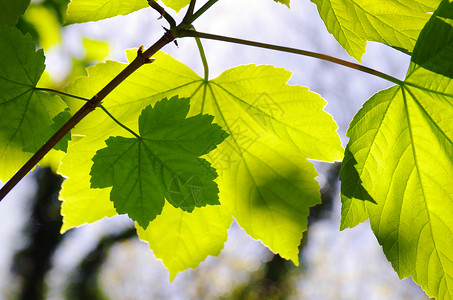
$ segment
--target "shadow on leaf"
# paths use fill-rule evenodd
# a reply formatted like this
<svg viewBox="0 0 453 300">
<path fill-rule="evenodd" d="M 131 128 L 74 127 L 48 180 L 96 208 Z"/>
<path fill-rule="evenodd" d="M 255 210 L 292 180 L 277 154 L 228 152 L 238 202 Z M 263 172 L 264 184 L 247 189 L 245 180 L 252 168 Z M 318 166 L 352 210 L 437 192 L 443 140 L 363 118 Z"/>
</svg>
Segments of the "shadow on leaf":
<svg viewBox="0 0 453 300">
<path fill-rule="evenodd" d="M 361 181 L 360 176 L 356 168 L 357 162 L 352 153 L 349 149 L 349 147 L 346 147 L 343 161 L 340 172 L 341 190 L 341 194 L 344 196 L 352 199 L 353 198 L 365 201 L 369 201 L 376 204 L 375 200 L 371 196 L 363 186 Z"/>
</svg>

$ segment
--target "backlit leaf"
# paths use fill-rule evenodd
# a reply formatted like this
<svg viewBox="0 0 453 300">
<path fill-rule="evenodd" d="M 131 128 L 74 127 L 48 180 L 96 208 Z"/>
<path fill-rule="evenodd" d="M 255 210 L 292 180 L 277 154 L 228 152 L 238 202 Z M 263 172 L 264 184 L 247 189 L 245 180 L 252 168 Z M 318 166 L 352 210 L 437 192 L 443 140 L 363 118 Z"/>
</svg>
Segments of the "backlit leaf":
<svg viewBox="0 0 453 300">
<path fill-rule="evenodd" d="M 208 255 L 215 256 L 219 255 L 227 238 L 227 230 L 232 221 L 231 215 L 220 206 L 209 206 L 201 208 L 197 208 L 191 213 L 185 212 L 170 205 L 165 205 L 163 209 L 162 214 L 157 217 L 146 230 L 136 225 L 139 238 L 149 243 L 149 245 L 156 257 L 162 259 L 170 274 L 170 279 L 173 280 L 178 273 L 189 268 L 196 268 L 200 262 L 204 261 Z M 177 231 L 174 224 L 178 224 Z"/>
<path fill-rule="evenodd" d="M 453 288 L 453 262 L 451 258 L 453 254 L 453 224 L 451 216 L 453 215 L 453 170 L 453 85 L 449 71 L 451 64 L 448 54 L 449 38 L 453 33 L 452 26 L 442 27 L 441 33 L 444 39 L 435 39 L 430 33 L 433 28 L 438 28 L 437 20 L 439 16 L 451 13 L 451 4 L 446 0 L 441 5 L 423 31 L 417 43 L 429 43 L 431 50 L 417 44 L 414 49 L 414 58 L 410 66 L 404 85 L 394 87 L 380 92 L 367 101 L 351 123 L 348 133 L 350 140 L 347 148 L 355 162 L 355 170 L 359 175 L 363 187 L 376 202 L 363 201 L 356 195 L 348 195 L 345 212 L 355 209 L 364 212 L 364 207 L 372 228 L 387 257 L 400 277 L 411 277 L 431 296 L 441 299 L 451 299 Z M 355 226 L 356 222 L 342 211 L 342 227 Z M 346 183 L 350 174 L 357 183 L 357 177 L 347 170 L 347 163 L 344 169 Z"/>
<path fill-rule="evenodd" d="M 0 180 L 5 181 L 11 177 L 27 160 L 37 150 L 51 137 L 55 130 L 55 123 L 61 117 L 56 117 L 65 110 L 66 106 L 62 98 L 34 89 L 45 67 L 44 62 L 45 58 L 42 50 L 36 51 L 36 47 L 30 36 L 23 36 L 18 29 L 1 25 L 0 30 L 0 88 L 1 92 L 0 97 Z"/>
<path fill-rule="evenodd" d="M 149 6 L 146 0 L 72 0 L 68 6 L 66 24 L 80 23 L 92 21 L 96 21 L 120 15 L 125 15 L 138 10 Z"/>
<path fill-rule="evenodd" d="M 402 0 L 398 1 L 392 0 L 310 0 L 316 4 L 320 15 L 324 22 L 328 30 L 337 40 L 340 44 L 351 56 L 360 61 L 365 51 L 367 41 L 375 41 L 383 43 L 408 53 L 412 52 L 418 36 L 423 27 L 430 17 L 429 12 L 433 12 L 442 0 Z"/>
</svg>

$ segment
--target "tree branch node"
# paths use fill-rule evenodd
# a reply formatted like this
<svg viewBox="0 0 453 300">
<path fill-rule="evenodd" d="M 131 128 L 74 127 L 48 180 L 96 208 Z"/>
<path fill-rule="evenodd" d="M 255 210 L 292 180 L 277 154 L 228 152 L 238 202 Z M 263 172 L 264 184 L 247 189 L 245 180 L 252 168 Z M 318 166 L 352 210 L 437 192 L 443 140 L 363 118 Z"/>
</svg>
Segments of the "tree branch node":
<svg viewBox="0 0 453 300">
<path fill-rule="evenodd" d="M 141 59 L 143 64 L 147 64 L 152 63 L 155 59 L 147 57 L 148 56 L 144 55 L 144 46 L 142 45 L 138 48 L 137 53 L 137 58 Z"/>
</svg>

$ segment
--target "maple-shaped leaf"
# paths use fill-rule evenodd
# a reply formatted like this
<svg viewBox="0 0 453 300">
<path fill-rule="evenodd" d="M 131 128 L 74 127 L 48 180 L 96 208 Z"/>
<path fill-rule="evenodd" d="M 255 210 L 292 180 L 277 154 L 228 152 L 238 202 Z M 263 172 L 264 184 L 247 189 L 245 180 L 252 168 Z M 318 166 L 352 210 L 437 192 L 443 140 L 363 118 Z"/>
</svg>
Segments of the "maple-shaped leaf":
<svg viewBox="0 0 453 300">
<path fill-rule="evenodd" d="M 113 187 L 109 196 L 119 214 L 126 213 L 142 227 L 146 229 L 150 221 L 160 214 L 164 205 L 164 197 L 175 207 L 191 212 L 195 207 L 219 204 L 217 184 L 213 181 L 217 176 L 215 171 L 206 160 L 198 158 L 214 149 L 226 136 L 224 131 L 216 124 L 211 124 L 213 117 L 208 115 L 201 115 L 185 118 L 189 110 L 189 99 L 180 99 L 174 97 L 168 100 L 164 99 L 156 103 L 154 107 L 149 106 L 145 108 L 139 118 L 139 138 L 110 137 L 106 142 L 107 147 L 97 151 L 93 159 L 91 186 L 95 188 Z"/>
<path fill-rule="evenodd" d="M 432 13 L 437 7 L 442 0 L 404 0 L 400 1 L 390 0 L 310 0 L 317 5 L 318 11 L 328 30 L 351 56 L 360 61 L 363 54 L 365 53 L 367 41 L 374 41 L 383 43 L 407 53 L 411 53 L 416 42 L 418 35 L 430 17 Z"/>
<path fill-rule="evenodd" d="M 73 0 L 68 4 L 66 24 L 80 23 L 92 21 L 96 21 L 120 15 L 125 15 L 149 6 L 146 0 Z"/>
<path fill-rule="evenodd" d="M 42 50 L 36 51 L 35 44 L 29 35 L 23 36 L 19 30 L 8 26 L 0 25 L 0 135 L 0 180 L 5 181 L 11 177 L 28 159 L 37 150 L 51 137 L 55 130 L 55 123 L 60 124 L 60 117 L 64 116 L 64 111 L 67 106 L 60 97 L 35 89 L 37 83 L 45 68 L 44 62 L 45 58 Z M 59 149 L 65 149 L 64 142 L 62 142 Z"/>
<path fill-rule="evenodd" d="M 226 232 L 232 214 L 240 224 L 253 238 L 262 240 L 264 244 L 285 258 L 298 262 L 298 246 L 306 225 L 310 206 L 320 203 L 319 186 L 315 179 L 317 175 L 313 166 L 306 158 L 331 161 L 341 159 L 343 150 L 332 117 L 322 110 L 325 103 L 319 95 L 309 92 L 307 88 L 285 84 L 291 75 L 288 71 L 270 66 L 241 66 L 227 71 L 214 80 L 206 81 L 184 65 L 165 54 L 157 53 L 153 64 L 145 65 L 135 72 L 106 98 L 103 105 L 127 127 L 137 130 L 135 111 L 139 111 L 165 97 L 191 97 L 190 116 L 206 113 L 216 116 L 214 121 L 223 127 L 231 136 L 205 157 L 220 174 L 216 181 L 219 185 L 222 226 Z M 70 142 L 68 153 L 63 160 L 60 172 L 67 176 L 61 194 L 64 219 L 63 231 L 86 222 L 91 222 L 116 214 L 109 201 L 109 189 L 89 189 L 90 183 L 83 174 L 89 173 L 92 165 L 91 157 L 101 148 L 106 147 L 102 142 L 110 136 L 129 134 L 118 126 L 101 111 L 96 110 L 74 128 L 74 134 L 83 136 Z M 108 62 L 88 68 L 88 77 L 79 79 L 68 88 L 67 92 L 87 97 L 95 93 L 123 68 L 124 64 Z M 165 239 L 169 231 L 153 231 L 153 241 L 149 240 L 150 246 L 155 253 L 160 253 L 165 265 L 170 264 L 172 257 L 161 254 L 170 251 L 183 252 L 188 244 L 200 245 L 198 259 L 221 250 L 220 243 L 215 251 L 210 247 L 195 243 L 190 236 L 182 234 L 182 228 L 174 228 L 175 232 L 169 243 L 155 243 L 159 239 Z M 201 232 L 193 232 L 194 236 L 203 235 L 202 228 L 219 227 L 214 218 L 204 218 L 197 220 L 202 226 L 189 226 Z M 153 230 L 154 222 L 173 224 L 174 216 L 164 208 L 162 214 L 153 220 L 146 231 Z M 199 263 L 195 258 L 185 260 L 181 254 L 174 272 L 183 270 Z M 180 222 L 193 222 L 186 212 Z M 68 99 L 74 110 L 82 105 Z M 129 61 L 135 57 L 137 51 L 129 51 Z M 197 208 L 194 212 L 210 208 Z M 145 234 L 142 239 L 151 237 Z"/>
<path fill-rule="evenodd" d="M 354 192 L 344 192 L 342 187 L 342 228 L 351 227 L 368 218 L 372 229 L 383 248 L 385 254 L 400 277 L 411 277 L 431 296 L 441 299 L 451 299 L 453 295 L 453 241 L 452 237 L 453 229 L 453 126 L 453 88 L 452 79 L 424 68 L 412 61 L 404 83 L 378 93 L 368 100 L 354 118 L 348 131 L 350 139 L 347 149 L 350 153 L 342 171 L 342 184 L 357 186 Z M 431 42 L 430 46 L 439 50 L 449 40 L 438 40 L 434 42 L 427 34 L 421 34 L 418 43 Z M 451 4 L 446 0 L 432 18 L 437 18 L 445 10 L 451 10 Z M 375 202 L 365 201 L 366 194 L 360 192 L 361 186 Z M 420 55 L 415 50 L 424 51 L 422 47 L 415 46 L 414 56 Z M 427 30 L 431 30 L 431 26 L 427 24 Z"/>
<path fill-rule="evenodd" d="M 0 1 L 0 25 L 4 24 L 12 26 L 16 25 L 17 22 L 19 17 L 24 13 L 28 6 L 30 2 L 30 0 L 16 0 L 12 1 L 6 0 L 2 0 L 4 1 Z"/>
</svg>

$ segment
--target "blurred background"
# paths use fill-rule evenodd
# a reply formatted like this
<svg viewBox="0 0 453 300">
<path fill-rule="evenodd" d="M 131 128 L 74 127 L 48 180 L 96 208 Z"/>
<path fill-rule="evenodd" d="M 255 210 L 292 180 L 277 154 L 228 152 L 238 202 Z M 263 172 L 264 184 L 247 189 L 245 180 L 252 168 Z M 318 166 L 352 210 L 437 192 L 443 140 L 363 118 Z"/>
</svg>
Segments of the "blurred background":
<svg viewBox="0 0 453 300">
<path fill-rule="evenodd" d="M 74 229 L 60 236 L 61 218 L 59 211 L 58 191 L 63 179 L 54 173 L 56 166 L 51 163 L 45 163 L 26 177 L 0 205 L 0 299 L 274 299 L 427 299 L 425 293 L 409 279 L 400 280 L 385 257 L 367 223 L 340 232 L 339 165 L 314 162 L 319 174 L 323 204 L 313 208 L 309 220 L 309 230 L 305 233 L 300 248 L 301 266 L 297 267 L 273 254 L 258 241 L 253 240 L 234 222 L 230 228 L 228 241 L 219 257 L 209 257 L 196 269 L 180 273 L 172 283 L 163 263 L 154 257 L 147 244 L 138 240 L 132 222 L 126 216 L 118 216 Z M 107 59 L 126 62 L 124 50 L 153 44 L 163 33 L 164 20 L 158 20 L 158 14 L 149 8 L 131 14 L 97 22 L 59 27 L 63 23 L 68 0 L 33 1 L 17 26 L 21 31 L 30 33 L 45 51 L 47 68 L 40 85 L 61 90 L 75 78 L 85 75 L 85 67 Z M 212 79 L 227 69 L 243 64 L 269 64 L 285 68 L 294 74 L 288 84 L 306 86 L 323 97 L 329 103 L 324 109 L 334 116 L 344 147 L 348 141 L 345 135 L 350 120 L 368 98 L 381 89 L 389 87 L 390 83 L 373 76 L 322 61 L 295 55 L 213 41 L 203 41 Z M 309 1 L 292 0 L 291 9 L 270 0 L 221 0 L 193 24 L 200 31 L 230 36 L 315 51 L 351 60 L 326 29 L 316 10 L 316 6 Z M 375 43 L 369 43 L 362 61 L 365 65 L 403 79 L 409 62 L 409 57 L 388 47 Z M 169 43 L 163 50 L 190 67 L 199 74 L 203 75 L 203 68 L 194 39 L 178 39 L 178 46 Z"/>
</svg>

